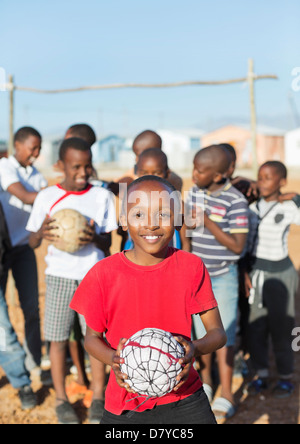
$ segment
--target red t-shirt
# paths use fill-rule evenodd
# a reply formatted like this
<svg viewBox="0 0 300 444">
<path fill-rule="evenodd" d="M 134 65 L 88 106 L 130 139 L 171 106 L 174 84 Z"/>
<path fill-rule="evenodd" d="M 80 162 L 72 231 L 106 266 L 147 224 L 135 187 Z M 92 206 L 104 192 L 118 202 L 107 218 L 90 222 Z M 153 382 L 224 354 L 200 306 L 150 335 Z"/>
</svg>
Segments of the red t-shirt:
<svg viewBox="0 0 300 444">
<path fill-rule="evenodd" d="M 108 342 L 112 348 L 116 349 L 121 338 L 129 338 L 137 332 L 145 328 L 157 328 L 170 332 L 174 335 L 180 335 L 191 341 L 192 315 L 215 308 L 217 304 L 213 293 L 209 275 L 201 259 L 194 255 L 169 247 L 168 257 L 162 262 L 154 266 L 140 266 L 133 263 L 122 252 L 101 261 L 89 272 L 79 287 L 70 305 L 72 309 L 83 315 L 88 326 L 96 332 L 105 333 Z M 114 373 L 112 371 L 106 393 L 105 409 L 114 414 L 119 415 L 126 410 L 144 411 L 158 405 L 173 403 L 191 395 L 201 388 L 202 383 L 196 371 L 193 367 L 187 382 L 176 392 L 172 392 L 160 398 L 153 398 L 142 404 L 143 400 L 134 394 L 130 394 L 117 384 Z"/>
</svg>

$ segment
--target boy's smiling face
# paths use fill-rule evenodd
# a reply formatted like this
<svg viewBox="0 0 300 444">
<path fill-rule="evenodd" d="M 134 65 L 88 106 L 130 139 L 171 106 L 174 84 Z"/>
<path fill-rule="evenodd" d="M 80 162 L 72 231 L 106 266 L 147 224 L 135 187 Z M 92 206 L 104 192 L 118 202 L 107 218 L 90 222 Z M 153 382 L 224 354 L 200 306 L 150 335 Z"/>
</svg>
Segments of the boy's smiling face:
<svg viewBox="0 0 300 444">
<path fill-rule="evenodd" d="M 39 157 L 41 149 L 41 139 L 34 135 L 29 135 L 23 142 L 19 141 L 15 142 L 15 156 L 18 161 L 23 167 L 27 167 L 31 166 L 38 157 Z"/>
<path fill-rule="evenodd" d="M 130 189 L 127 200 L 127 218 L 124 214 L 121 219 L 124 230 L 129 230 L 132 239 L 134 243 L 134 248 L 139 254 L 157 256 L 165 254 L 169 244 L 174 235 L 175 229 L 175 201 L 170 196 L 170 191 L 165 184 L 150 180 L 138 184 Z"/>
<path fill-rule="evenodd" d="M 69 148 L 66 153 L 64 159 L 59 161 L 59 168 L 63 171 L 65 175 L 65 179 L 62 185 L 68 191 L 73 191 L 78 192 L 83 191 L 87 188 L 89 180 L 93 173 L 92 158 L 91 151 L 81 151 L 73 148 Z"/>
</svg>

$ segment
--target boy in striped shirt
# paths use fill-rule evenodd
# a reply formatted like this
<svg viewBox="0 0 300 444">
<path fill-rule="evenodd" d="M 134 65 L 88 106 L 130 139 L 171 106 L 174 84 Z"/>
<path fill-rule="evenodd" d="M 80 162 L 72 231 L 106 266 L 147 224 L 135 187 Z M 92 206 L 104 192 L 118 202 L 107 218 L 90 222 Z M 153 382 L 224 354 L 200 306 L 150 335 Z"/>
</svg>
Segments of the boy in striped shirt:
<svg viewBox="0 0 300 444">
<path fill-rule="evenodd" d="M 214 402 L 213 409 L 217 417 L 222 418 L 231 416 L 235 413 L 235 409 L 232 391 L 232 382 L 234 359 L 234 348 L 236 336 L 238 296 L 238 276 L 237 263 L 244 249 L 248 233 L 248 204 L 243 195 L 231 185 L 227 174 L 231 163 L 231 159 L 227 151 L 220 146 L 213 145 L 200 151 L 195 155 L 193 178 L 195 186 L 190 190 L 186 208 L 195 215 L 201 215 L 202 223 L 192 227 L 191 238 L 186 238 L 184 248 L 192 252 L 203 260 L 210 274 L 214 291 L 228 339 L 226 347 L 218 351 L 218 360 L 222 392 L 221 397 Z M 211 355 L 203 357 L 204 368 L 202 375 L 208 395 L 212 400 Z M 195 318 L 194 325 L 198 339 L 205 335 L 205 329 L 201 323 Z"/>
</svg>

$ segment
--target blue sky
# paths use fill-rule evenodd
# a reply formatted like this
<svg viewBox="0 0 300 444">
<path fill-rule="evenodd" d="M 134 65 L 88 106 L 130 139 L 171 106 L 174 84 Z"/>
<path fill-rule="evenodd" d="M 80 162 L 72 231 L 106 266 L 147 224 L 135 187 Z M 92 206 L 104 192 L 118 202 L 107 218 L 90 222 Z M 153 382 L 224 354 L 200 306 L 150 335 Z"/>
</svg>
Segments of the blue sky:
<svg viewBox="0 0 300 444">
<path fill-rule="evenodd" d="M 0 66 L 9 74 L 14 74 L 17 85 L 49 89 L 124 82 L 152 83 L 191 80 L 216 80 L 246 76 L 248 59 L 254 58 L 256 74 L 277 74 L 280 80 L 264 80 L 256 83 L 257 108 L 259 123 L 293 127 L 293 122 L 287 98 L 293 81 L 291 74 L 293 68 L 300 66 L 299 44 L 300 40 L 300 3 L 296 0 L 249 0 L 242 2 L 238 0 L 187 0 L 183 1 L 173 0 L 83 0 L 47 0 L 0 0 Z M 16 92 L 16 127 L 32 124 L 44 134 L 64 132 L 66 127 L 77 122 L 87 122 L 93 125 L 99 137 L 110 132 L 134 134 L 146 128 L 198 127 L 205 129 L 224 123 L 249 120 L 249 102 L 247 85 L 193 87 L 161 90 L 122 90 L 46 95 Z M 8 132 L 8 94 L 0 91 L 0 139 L 6 137 Z M 300 113 L 300 92 L 292 91 L 291 95 Z"/>
</svg>

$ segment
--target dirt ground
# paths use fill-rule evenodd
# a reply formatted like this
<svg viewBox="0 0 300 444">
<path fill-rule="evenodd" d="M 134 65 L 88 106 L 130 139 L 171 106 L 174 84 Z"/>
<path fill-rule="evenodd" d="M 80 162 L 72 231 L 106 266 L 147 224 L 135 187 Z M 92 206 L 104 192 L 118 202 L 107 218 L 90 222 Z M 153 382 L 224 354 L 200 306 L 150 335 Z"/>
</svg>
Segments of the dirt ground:
<svg viewBox="0 0 300 444">
<path fill-rule="evenodd" d="M 294 380 L 296 389 L 292 397 L 286 400 L 275 400 L 269 391 L 263 396 L 249 397 L 242 392 L 248 380 L 240 377 L 234 377 L 234 389 L 236 400 L 239 405 L 239 410 L 235 417 L 225 423 L 232 424 L 300 424 L 300 351 L 295 356 L 295 376 Z M 33 388 L 38 398 L 38 406 L 31 411 L 22 412 L 16 390 L 11 387 L 0 367 L 0 424 L 57 424 L 54 410 L 55 400 L 55 394 L 52 387 L 42 387 L 38 377 L 33 377 Z M 11 319 L 21 342 L 23 338 L 23 316 L 18 301 L 17 294 L 9 289 L 7 296 Z M 43 320 L 45 289 L 44 277 L 46 245 L 44 245 L 36 252 L 38 261 L 39 272 L 41 320 Z M 293 227 L 290 236 L 290 246 L 291 256 L 300 273 L 300 227 Z M 78 398 L 71 400 L 83 424 L 88 424 L 87 411 L 82 405 L 82 398 Z M 287 190 L 300 192 L 300 180 L 292 180 Z M 297 315 L 296 326 L 300 326 L 300 290 L 297 297 Z M 114 235 L 112 253 L 117 252 L 119 245 L 119 238 Z M 272 370 L 273 382 L 276 383 L 276 372 L 273 364 Z M 185 181 L 185 189 L 190 188 L 190 181 Z M 68 382 L 75 378 L 68 374 Z"/>
</svg>

